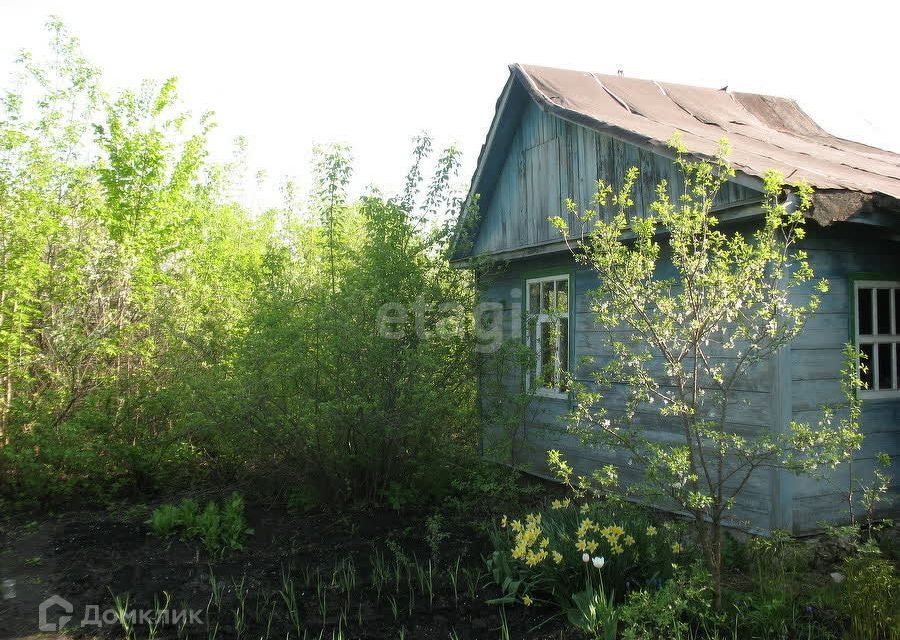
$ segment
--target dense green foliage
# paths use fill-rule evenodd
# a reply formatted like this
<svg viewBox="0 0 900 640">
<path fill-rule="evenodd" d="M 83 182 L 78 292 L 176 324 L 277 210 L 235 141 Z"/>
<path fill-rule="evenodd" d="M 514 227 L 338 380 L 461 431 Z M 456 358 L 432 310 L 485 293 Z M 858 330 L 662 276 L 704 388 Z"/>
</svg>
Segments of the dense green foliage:
<svg viewBox="0 0 900 640">
<path fill-rule="evenodd" d="M 248 526 L 244 513 L 244 501 L 241 495 L 234 492 L 224 500 L 221 506 L 215 501 L 209 501 L 202 510 L 196 500 L 184 499 L 178 505 L 166 504 L 155 509 L 149 521 L 151 529 L 155 535 L 164 538 L 178 533 L 185 539 L 198 539 L 210 553 L 222 553 L 241 550 L 246 536 L 252 534 L 253 530 Z"/>
<path fill-rule="evenodd" d="M 434 158 L 428 137 L 416 141 L 413 166 L 401 195 L 389 198 L 376 192 L 353 202 L 347 194 L 351 170 L 348 151 L 338 146 L 316 150 L 314 188 L 308 206 L 299 206 L 289 183 L 282 206 L 259 212 L 242 207 L 231 195 L 241 164 L 216 165 L 206 157 L 211 115 L 196 118 L 179 107 L 174 79 L 109 96 L 102 90 L 98 71 L 85 61 L 61 24 L 51 23 L 51 60 L 43 64 L 23 54 L 20 82 L 4 95 L 0 117 L 0 314 L 0 495 L 20 501 L 146 493 L 204 480 L 230 481 L 250 474 L 265 475 L 278 488 L 302 486 L 308 495 L 379 498 L 391 483 L 438 482 L 456 458 L 475 449 L 473 350 L 469 349 L 471 296 L 467 272 L 451 269 L 445 257 L 449 212 L 458 206 L 452 187 L 459 154 L 452 148 Z"/>
<path fill-rule="evenodd" d="M 690 567 L 681 569 L 659 589 L 645 588 L 631 592 L 621 610 L 622 636 L 623 640 L 649 640 L 655 638 L 678 640 L 700 636 L 701 630 L 708 636 L 715 637 L 715 626 L 718 619 L 713 610 L 713 597 L 709 574 L 696 562 Z"/>
</svg>

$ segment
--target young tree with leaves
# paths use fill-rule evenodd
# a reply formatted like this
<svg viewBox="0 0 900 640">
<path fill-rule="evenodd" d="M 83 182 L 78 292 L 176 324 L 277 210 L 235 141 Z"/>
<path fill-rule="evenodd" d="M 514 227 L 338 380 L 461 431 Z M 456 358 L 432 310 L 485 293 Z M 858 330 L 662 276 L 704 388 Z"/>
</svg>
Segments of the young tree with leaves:
<svg viewBox="0 0 900 640">
<path fill-rule="evenodd" d="M 752 371 L 764 366 L 798 335 L 819 301 L 817 294 L 802 297 L 798 288 L 814 277 L 806 255 L 796 244 L 805 237 L 804 220 L 811 206 L 811 189 L 801 183 L 786 191 L 781 176 L 771 171 L 765 178 L 761 222 L 750 232 L 724 228 L 713 211 L 718 191 L 735 173 L 727 161 L 728 145 L 723 141 L 714 160 L 692 161 L 677 136 L 671 142 L 685 184 L 681 197 L 673 203 L 665 183 L 658 186 L 657 199 L 643 216 L 629 215 L 637 169 L 631 169 L 619 192 L 600 182 L 595 208 L 580 213 L 570 201 L 570 212 L 581 228 L 574 233 L 560 216 L 552 220 L 568 241 L 577 261 L 595 271 L 599 285 L 590 295 L 591 308 L 604 336 L 604 350 L 609 354 L 593 374 L 593 385 L 577 385 L 577 401 L 571 417 L 571 428 L 588 446 L 625 452 L 631 467 L 638 470 L 643 480 L 625 487 L 614 484 L 611 469 L 577 480 L 558 452 L 551 452 L 551 462 L 563 479 L 584 489 L 592 484 L 665 504 L 691 515 L 714 584 L 717 604 L 721 604 L 723 528 L 729 512 L 749 483 L 763 469 L 778 468 L 812 474 L 845 460 L 862 444 L 857 422 L 827 411 L 815 426 L 791 422 L 787 430 L 768 429 L 749 434 L 734 424 L 733 411 Z M 852 366 L 847 372 L 851 394 L 858 386 L 858 370 Z M 663 434 L 652 432 L 659 423 L 673 426 Z M 615 210 L 606 220 L 603 213 L 610 204 Z M 828 290 L 824 280 L 816 285 L 819 292 Z"/>
</svg>

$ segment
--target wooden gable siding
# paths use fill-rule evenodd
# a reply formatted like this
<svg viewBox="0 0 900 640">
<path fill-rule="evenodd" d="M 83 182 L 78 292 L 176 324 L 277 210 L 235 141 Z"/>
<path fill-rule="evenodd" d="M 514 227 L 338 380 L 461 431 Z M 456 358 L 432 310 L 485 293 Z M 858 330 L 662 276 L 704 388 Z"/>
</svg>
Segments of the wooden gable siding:
<svg viewBox="0 0 900 640">
<path fill-rule="evenodd" d="M 489 202 L 483 202 L 481 218 L 474 244 L 473 254 L 488 254 L 536 246 L 560 240 L 559 232 L 549 224 L 548 217 L 558 215 L 568 218 L 563 201 L 570 196 L 583 209 L 592 205 L 598 179 L 619 188 L 629 167 L 638 167 L 642 172 L 634 194 L 634 213 L 641 216 L 655 199 L 656 187 L 663 178 L 668 182 L 670 197 L 676 198 L 683 184 L 671 159 L 544 113 L 533 103 L 529 103 L 523 111 L 519 125 L 513 137 Z M 755 199 L 759 193 L 735 183 L 729 183 L 719 196 L 718 203 L 722 207 Z"/>
</svg>

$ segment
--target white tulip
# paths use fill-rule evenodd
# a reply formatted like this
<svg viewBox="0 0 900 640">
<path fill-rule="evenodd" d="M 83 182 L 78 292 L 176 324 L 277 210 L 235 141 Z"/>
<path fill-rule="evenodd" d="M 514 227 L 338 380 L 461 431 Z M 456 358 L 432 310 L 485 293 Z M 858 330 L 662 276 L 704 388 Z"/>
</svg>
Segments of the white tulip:
<svg viewBox="0 0 900 640">
<path fill-rule="evenodd" d="M 587 563 L 588 562 L 590 561 L 590 556 L 588 553 L 584 553 L 582 557 L 583 562 Z"/>
<path fill-rule="evenodd" d="M 602 569 L 605 564 L 605 558 L 603 557 L 594 557 L 592 563 L 593 561 L 594 568 L 595 566 L 598 570 Z"/>
</svg>

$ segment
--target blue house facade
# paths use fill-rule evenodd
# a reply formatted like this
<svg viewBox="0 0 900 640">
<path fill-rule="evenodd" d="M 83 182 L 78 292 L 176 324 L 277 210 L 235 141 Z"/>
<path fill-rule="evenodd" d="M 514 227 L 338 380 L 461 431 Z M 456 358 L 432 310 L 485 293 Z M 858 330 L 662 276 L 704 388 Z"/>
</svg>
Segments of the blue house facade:
<svg viewBox="0 0 900 640">
<path fill-rule="evenodd" d="M 560 383 L 561 376 L 540 376 L 540 366 L 552 360 L 577 380 L 588 381 L 591 369 L 603 363 L 605 346 L 588 305 L 586 294 L 597 286 L 595 273 L 577 264 L 548 217 L 567 214 L 563 202 L 568 198 L 588 209 L 599 180 L 618 186 L 631 166 L 641 170 L 634 196 L 634 215 L 644 215 L 655 198 L 656 184 L 665 179 L 673 199 L 678 197 L 681 182 L 666 142 L 677 129 L 690 153 L 711 157 L 721 137 L 729 138 L 737 175 L 719 195 L 715 212 L 725 226 L 750 230 L 761 215 L 761 179 L 767 169 L 778 169 L 792 183 L 803 179 L 815 188 L 814 207 L 803 244 L 817 277 L 827 278 L 831 287 L 799 337 L 746 379 L 728 413 L 729 427 L 746 434 L 787 429 L 790 420 L 816 422 L 825 404 L 839 401 L 842 348 L 851 341 L 869 356 L 868 389 L 862 392 L 864 444 L 854 459 L 853 475 L 870 477 L 877 453 L 885 452 L 894 459 L 892 476 L 900 473 L 900 311 L 900 155 L 837 138 L 820 129 L 792 100 L 533 66 L 513 65 L 482 151 L 457 233 L 454 260 L 461 265 L 490 263 L 492 268 L 475 271 L 482 301 L 493 302 L 501 315 L 504 338 L 529 344 L 537 355 L 536 371 L 510 370 L 502 383 L 510 395 L 545 379 L 533 395 L 523 428 L 515 431 L 517 459 L 534 473 L 547 474 L 546 450 L 559 449 L 580 472 L 615 463 L 623 483 L 639 474 L 621 452 L 589 449 L 568 433 L 565 418 L 573 400 Z M 813 533 L 824 523 L 846 521 L 849 469 L 840 467 L 827 481 L 815 481 L 772 469 L 754 475 L 733 511 L 731 525 L 753 531 L 787 530 L 796 534 Z M 673 435 L 673 426 L 650 412 L 639 417 L 649 436 L 664 442 Z M 541 315 L 546 300 L 566 301 L 564 315 L 552 318 Z M 482 381 L 483 402 L 498 390 Z M 526 332 L 524 318 L 531 318 L 536 330 Z M 889 497 L 896 503 L 896 486 Z"/>
</svg>

